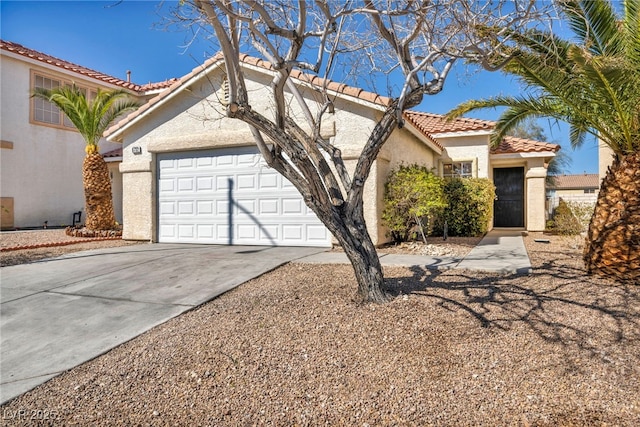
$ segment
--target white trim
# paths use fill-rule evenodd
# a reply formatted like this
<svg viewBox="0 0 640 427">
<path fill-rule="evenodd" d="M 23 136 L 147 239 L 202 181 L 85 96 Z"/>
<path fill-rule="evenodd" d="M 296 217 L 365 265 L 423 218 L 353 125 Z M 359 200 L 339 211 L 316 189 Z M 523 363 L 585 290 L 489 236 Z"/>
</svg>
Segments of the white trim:
<svg viewBox="0 0 640 427">
<path fill-rule="evenodd" d="M 491 154 L 490 158 L 495 160 L 508 159 L 538 158 L 553 157 L 557 155 L 552 151 L 544 151 L 542 152 L 525 152 L 513 153 L 495 154 Z"/>
<path fill-rule="evenodd" d="M 436 139 L 443 138 L 454 138 L 472 136 L 483 136 L 492 134 L 493 130 L 477 130 L 473 131 L 450 132 L 440 133 L 431 133 L 431 136 Z"/>
<path fill-rule="evenodd" d="M 121 162 L 123 161 L 123 157 L 121 156 L 117 156 L 119 157 L 112 157 L 104 158 L 104 160 L 106 163 Z"/>
</svg>

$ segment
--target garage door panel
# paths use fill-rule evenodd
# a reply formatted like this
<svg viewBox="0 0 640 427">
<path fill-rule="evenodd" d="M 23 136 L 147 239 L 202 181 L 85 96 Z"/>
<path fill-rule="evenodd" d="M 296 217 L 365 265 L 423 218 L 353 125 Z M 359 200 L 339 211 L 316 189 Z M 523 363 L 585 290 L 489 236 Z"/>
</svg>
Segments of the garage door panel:
<svg viewBox="0 0 640 427">
<path fill-rule="evenodd" d="M 180 169 L 184 169 L 189 168 L 189 169 L 193 168 L 194 164 L 194 159 L 192 158 L 179 158 L 177 162 L 177 168 Z"/>
<path fill-rule="evenodd" d="M 213 190 L 213 177 L 197 177 L 196 182 L 196 191 L 202 192 L 203 191 L 209 191 L 209 192 Z"/>
<path fill-rule="evenodd" d="M 283 189 L 291 190 L 289 189 L 295 189 L 295 187 L 291 182 L 284 178 L 282 178 L 282 182 L 281 187 Z M 296 190 L 297 192 L 297 189 Z"/>
<path fill-rule="evenodd" d="M 171 159 L 164 159 L 159 161 L 159 169 L 167 172 L 173 170 L 177 168 L 176 163 L 177 165 L 177 160 Z"/>
<path fill-rule="evenodd" d="M 193 201 L 179 201 L 178 204 L 178 215 L 192 215 L 195 213 L 194 206 L 195 202 Z"/>
<path fill-rule="evenodd" d="M 159 185 L 159 190 L 162 194 L 162 192 L 167 192 L 171 193 L 175 192 L 176 186 L 175 180 L 170 178 L 168 178 L 160 180 Z"/>
<path fill-rule="evenodd" d="M 263 199 L 259 200 L 259 209 L 258 214 L 262 216 L 265 215 L 278 215 L 279 209 L 280 204 L 277 198 L 271 199 Z"/>
<path fill-rule="evenodd" d="M 248 175 L 244 174 L 246 175 L 238 175 L 237 178 L 237 184 L 236 188 L 239 190 L 256 190 L 256 176 L 252 174 Z"/>
<path fill-rule="evenodd" d="M 214 161 L 213 157 L 209 156 L 204 156 L 202 157 L 198 157 L 196 160 L 196 166 L 199 170 L 200 169 L 204 168 L 208 170 L 212 166 L 214 165 Z"/>
<path fill-rule="evenodd" d="M 303 208 L 304 204 L 301 199 L 283 198 L 282 201 L 282 215 L 302 215 L 305 213 Z"/>
<path fill-rule="evenodd" d="M 197 227 L 197 233 L 198 239 L 206 239 L 210 240 L 214 238 L 215 236 L 215 227 L 214 225 L 204 224 L 199 224 Z"/>
<path fill-rule="evenodd" d="M 196 213 L 200 216 L 206 215 L 211 216 L 214 214 L 214 202 L 210 200 L 201 200 L 197 202 L 197 209 Z"/>
<path fill-rule="evenodd" d="M 273 173 L 261 173 L 259 176 L 259 190 L 269 190 L 278 188 L 278 175 Z"/>
<path fill-rule="evenodd" d="M 309 225 L 306 227 L 307 233 L 307 240 L 321 242 L 327 241 L 330 237 L 327 228 L 323 225 Z"/>
<path fill-rule="evenodd" d="M 255 147 L 213 150 L 204 152 L 164 153 L 158 155 L 159 184 L 158 189 L 158 237 L 161 242 L 262 245 L 331 246 L 331 237 L 324 226 L 304 203 L 296 188 L 262 161 Z"/>
<path fill-rule="evenodd" d="M 217 200 L 216 203 L 216 213 L 218 216 L 223 215 L 228 215 L 229 213 L 229 201 L 225 200 Z"/>
<path fill-rule="evenodd" d="M 191 239 L 195 237 L 194 228 L 195 230 L 195 225 L 189 224 L 178 224 L 178 238 L 183 239 Z"/>
<path fill-rule="evenodd" d="M 277 225 L 265 225 L 260 228 L 260 240 L 261 244 L 265 244 L 267 245 L 272 244 L 280 239 L 279 226 Z"/>
<path fill-rule="evenodd" d="M 177 188 L 178 192 L 189 192 L 193 191 L 194 187 L 194 179 L 193 177 L 190 177 L 186 178 L 178 178 L 177 181 Z"/>
<path fill-rule="evenodd" d="M 255 153 L 249 153 L 245 154 L 238 154 L 236 158 L 237 160 L 236 165 L 239 166 L 244 166 L 252 168 L 258 164 L 259 160 L 259 156 Z"/>
<path fill-rule="evenodd" d="M 175 210 L 176 203 L 172 201 L 164 201 L 159 203 L 159 211 L 161 215 L 175 215 L 176 209 Z"/>
<path fill-rule="evenodd" d="M 242 217 L 245 215 L 256 215 L 256 204 L 255 200 L 244 200 L 236 200 L 235 203 L 236 209 L 235 211 L 238 216 Z"/>
<path fill-rule="evenodd" d="M 291 243 L 301 242 L 303 237 L 303 225 L 283 225 L 283 239 Z"/>
<path fill-rule="evenodd" d="M 216 179 L 216 188 L 214 188 L 218 191 L 227 191 L 230 187 L 230 181 L 234 181 L 233 180 L 226 176 L 218 176 L 214 179 Z"/>
</svg>

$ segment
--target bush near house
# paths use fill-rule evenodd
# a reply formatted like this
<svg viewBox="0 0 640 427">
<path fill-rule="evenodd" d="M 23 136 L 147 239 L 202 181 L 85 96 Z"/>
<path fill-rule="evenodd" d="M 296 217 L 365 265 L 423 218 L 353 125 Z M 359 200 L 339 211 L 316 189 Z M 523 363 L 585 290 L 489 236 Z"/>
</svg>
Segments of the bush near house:
<svg viewBox="0 0 640 427">
<path fill-rule="evenodd" d="M 393 171 L 385 185 L 384 206 L 382 217 L 383 221 L 390 229 L 390 237 L 396 242 L 415 240 L 428 234 L 435 217 L 439 215 L 446 206 L 446 199 L 444 193 L 444 182 L 443 178 L 438 177 L 430 170 L 423 166 L 413 165 L 411 166 L 402 166 L 397 170 Z"/>
<path fill-rule="evenodd" d="M 585 203 L 566 201 L 561 198 L 554 212 L 553 217 L 549 228 L 556 233 L 563 235 L 576 235 L 586 231 L 590 220 L 594 210 L 595 203 Z"/>
<path fill-rule="evenodd" d="M 443 234 L 445 221 L 447 225 L 449 236 L 481 236 L 487 232 L 492 215 L 495 196 L 495 187 L 491 180 L 484 178 L 454 178 L 447 181 L 444 188 L 448 206 L 437 219 L 434 231 L 438 234 Z"/>
</svg>

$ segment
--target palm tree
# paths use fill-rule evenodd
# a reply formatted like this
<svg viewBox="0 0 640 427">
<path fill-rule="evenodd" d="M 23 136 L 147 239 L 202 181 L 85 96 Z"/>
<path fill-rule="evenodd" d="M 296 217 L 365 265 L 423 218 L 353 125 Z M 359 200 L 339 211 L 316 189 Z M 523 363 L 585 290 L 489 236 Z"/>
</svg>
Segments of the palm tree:
<svg viewBox="0 0 640 427">
<path fill-rule="evenodd" d="M 600 192 L 588 231 L 584 254 L 587 271 L 634 283 L 640 283 L 640 0 L 627 0 L 622 3 L 622 12 L 619 16 L 611 2 L 604 0 L 590 0 L 572 1 L 558 1 L 559 7 L 570 27 L 577 37 L 577 42 L 562 39 L 549 32 L 532 31 L 521 37 L 514 35 L 517 44 L 513 60 L 504 69 L 519 78 L 530 90 L 530 94 L 514 97 L 500 97 L 465 102 L 448 113 L 452 118 L 479 108 L 507 107 L 499 119 L 492 140 L 499 141 L 512 129 L 527 118 L 549 117 L 567 122 L 570 126 L 570 142 L 574 148 L 584 143 L 587 134 L 593 135 L 613 150 L 615 159 L 602 183 Z"/>
<path fill-rule="evenodd" d="M 52 89 L 35 88 L 33 96 L 50 102 L 57 106 L 75 126 L 85 141 L 86 156 L 83 162 L 83 181 L 85 200 L 86 221 L 85 225 L 88 230 L 107 230 L 115 228 L 116 222 L 113 207 L 111 184 L 107 165 L 99 151 L 98 145 L 103 133 L 113 122 L 120 115 L 136 109 L 139 105 L 135 102 L 129 99 L 129 93 L 123 90 L 105 91 L 99 89 L 93 98 L 88 100 L 86 94 L 74 85 L 72 86 L 63 86 Z"/>
</svg>

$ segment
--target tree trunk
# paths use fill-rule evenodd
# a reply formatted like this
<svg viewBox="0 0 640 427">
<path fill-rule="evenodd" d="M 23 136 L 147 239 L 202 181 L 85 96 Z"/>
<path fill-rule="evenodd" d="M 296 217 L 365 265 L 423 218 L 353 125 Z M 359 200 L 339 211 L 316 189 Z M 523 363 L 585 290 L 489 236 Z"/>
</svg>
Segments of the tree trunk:
<svg viewBox="0 0 640 427">
<path fill-rule="evenodd" d="M 384 303 L 390 301 L 390 296 L 384 292 L 384 279 L 383 270 L 375 247 L 366 228 L 366 224 L 362 215 L 347 216 L 339 214 L 334 210 L 332 214 L 323 209 L 317 215 L 337 239 L 352 265 L 358 285 L 357 297 L 360 303 Z M 327 215 L 331 215 L 330 219 Z"/>
<path fill-rule="evenodd" d="M 87 154 L 83 162 L 83 180 L 85 200 L 86 221 L 85 225 L 88 230 L 110 230 L 115 228 L 116 222 L 113 207 L 112 192 L 108 167 L 101 154 L 97 153 Z"/>
<path fill-rule="evenodd" d="M 617 158 L 608 171 L 606 176 L 603 180 L 589 228 L 584 253 L 584 259 L 588 273 L 613 278 L 624 283 L 640 284 L 640 153 L 635 153 Z"/>
</svg>

